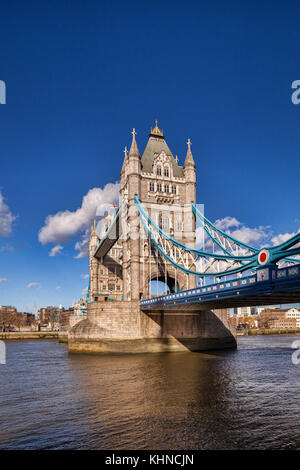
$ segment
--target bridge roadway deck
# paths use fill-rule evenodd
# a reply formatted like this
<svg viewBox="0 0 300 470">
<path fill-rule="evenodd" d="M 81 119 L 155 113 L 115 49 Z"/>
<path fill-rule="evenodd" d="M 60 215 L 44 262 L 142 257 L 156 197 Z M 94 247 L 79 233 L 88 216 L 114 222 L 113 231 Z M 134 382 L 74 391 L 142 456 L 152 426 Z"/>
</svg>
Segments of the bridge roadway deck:
<svg viewBox="0 0 300 470">
<path fill-rule="evenodd" d="M 281 304 L 300 303 L 300 264 L 284 268 L 278 269 L 275 267 L 269 267 L 258 270 L 256 274 L 243 278 L 225 281 L 214 284 L 176 293 L 141 300 L 140 305 L 141 310 L 146 311 L 152 311 L 163 310 L 164 312 L 187 311 L 196 311 L 247 306 L 256 306 Z"/>
</svg>

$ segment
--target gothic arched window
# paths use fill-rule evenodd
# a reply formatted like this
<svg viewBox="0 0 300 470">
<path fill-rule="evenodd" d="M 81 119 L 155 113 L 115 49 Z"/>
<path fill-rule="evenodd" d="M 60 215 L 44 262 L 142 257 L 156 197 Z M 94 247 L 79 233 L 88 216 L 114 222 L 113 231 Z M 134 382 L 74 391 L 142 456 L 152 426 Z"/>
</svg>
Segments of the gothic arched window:
<svg viewBox="0 0 300 470">
<path fill-rule="evenodd" d="M 159 165 L 157 168 L 157 176 L 161 176 L 162 172 L 161 174 L 161 168 Z"/>
<path fill-rule="evenodd" d="M 164 175 L 165 177 L 169 177 L 169 169 L 170 168 L 166 167 L 164 169 Z"/>
</svg>

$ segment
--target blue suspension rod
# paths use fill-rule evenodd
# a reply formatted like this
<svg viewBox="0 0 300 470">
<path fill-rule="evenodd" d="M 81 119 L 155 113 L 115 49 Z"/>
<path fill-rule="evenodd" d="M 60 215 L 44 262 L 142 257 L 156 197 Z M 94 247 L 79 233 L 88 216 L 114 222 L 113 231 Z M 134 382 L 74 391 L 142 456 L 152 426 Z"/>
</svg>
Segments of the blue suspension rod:
<svg viewBox="0 0 300 470">
<path fill-rule="evenodd" d="M 217 273 L 200 273 L 197 271 L 193 271 L 183 267 L 177 263 L 168 255 L 165 252 L 162 248 L 156 241 L 149 229 L 146 221 L 142 215 L 140 215 L 140 218 L 148 235 L 155 246 L 165 259 L 169 261 L 173 266 L 181 270 L 187 274 L 191 274 L 200 277 L 221 277 L 231 275 L 240 272 L 248 270 L 254 267 L 256 261 L 253 261 L 241 267 L 234 269 Z"/>
<path fill-rule="evenodd" d="M 137 195 L 135 195 L 135 203 L 137 207 L 140 216 L 142 215 L 154 228 L 158 232 L 165 238 L 170 241 L 175 245 L 178 246 L 188 252 L 194 253 L 200 256 L 204 256 L 209 257 L 220 260 L 252 261 L 258 251 L 257 249 L 254 254 L 249 255 L 245 256 L 237 256 L 229 254 L 229 255 L 216 254 L 199 250 L 195 248 L 190 247 L 174 239 L 162 230 L 150 217 L 147 212 L 143 207 Z"/>
</svg>

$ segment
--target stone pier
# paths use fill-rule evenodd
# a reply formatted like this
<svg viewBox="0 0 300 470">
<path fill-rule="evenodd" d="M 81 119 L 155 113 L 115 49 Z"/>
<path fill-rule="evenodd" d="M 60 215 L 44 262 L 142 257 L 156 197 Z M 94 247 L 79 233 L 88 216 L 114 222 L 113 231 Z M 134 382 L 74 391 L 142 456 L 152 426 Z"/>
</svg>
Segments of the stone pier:
<svg viewBox="0 0 300 470">
<path fill-rule="evenodd" d="M 175 312 L 170 313 L 162 312 L 145 313 L 140 310 L 139 302 L 104 302 L 96 301 L 88 304 L 88 314 L 87 319 L 80 321 L 70 329 L 68 337 L 69 351 L 74 352 L 120 353 L 170 352 L 179 351 L 202 351 L 216 349 L 236 348 L 236 338 L 235 333 L 227 318 L 227 313 L 223 311 Z"/>
</svg>

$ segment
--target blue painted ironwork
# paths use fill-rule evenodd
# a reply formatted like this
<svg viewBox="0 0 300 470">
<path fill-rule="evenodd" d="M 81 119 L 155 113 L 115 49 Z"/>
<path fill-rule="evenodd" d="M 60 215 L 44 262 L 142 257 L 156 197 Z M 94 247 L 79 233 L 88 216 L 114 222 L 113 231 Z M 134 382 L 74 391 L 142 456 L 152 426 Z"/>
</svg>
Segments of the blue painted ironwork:
<svg viewBox="0 0 300 470">
<path fill-rule="evenodd" d="M 279 293 L 283 294 L 298 291 L 298 302 L 300 297 L 300 265 L 279 269 L 274 266 L 258 269 L 255 274 L 239 279 L 229 280 L 176 293 L 164 295 L 148 299 L 141 300 L 140 305 L 143 310 L 161 309 L 163 307 L 171 307 L 175 305 L 214 303 L 216 306 L 223 301 L 227 299 L 233 301 L 239 300 L 250 296 L 263 296 L 268 295 L 267 301 L 270 305 L 272 302 L 270 295 Z"/>
<path fill-rule="evenodd" d="M 257 269 L 265 265 L 275 265 L 278 261 L 283 260 L 292 263 L 300 263 L 299 259 L 290 257 L 300 254 L 300 246 L 290 249 L 300 243 L 300 233 L 280 245 L 259 250 L 238 240 L 219 229 L 200 213 L 194 204 L 192 204 L 192 209 L 195 215 L 199 217 L 206 232 L 210 238 L 218 247 L 222 251 L 219 253 L 212 253 L 190 247 L 176 240 L 169 235 L 151 219 L 147 212 L 142 205 L 137 195 L 135 195 L 135 203 L 142 223 L 148 236 L 161 255 L 175 267 L 188 274 L 192 274 L 201 277 L 221 277 L 239 273 L 249 270 Z M 202 272 L 197 269 L 192 269 L 177 262 L 173 255 L 175 250 L 171 247 L 177 247 L 185 253 L 190 255 L 191 259 L 191 264 L 196 267 L 200 259 L 205 260 L 207 266 L 212 265 L 217 261 L 221 261 L 227 263 L 228 269 L 219 270 L 218 272 Z M 222 236 L 224 241 L 230 241 L 231 247 L 238 247 L 243 253 L 239 255 L 232 254 L 218 239 L 216 234 Z M 162 242 L 168 242 L 169 254 L 162 245 Z M 208 229 L 211 228 L 212 232 Z"/>
</svg>

